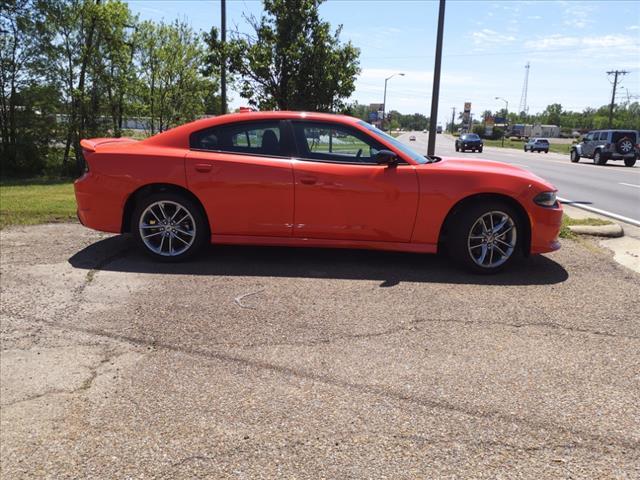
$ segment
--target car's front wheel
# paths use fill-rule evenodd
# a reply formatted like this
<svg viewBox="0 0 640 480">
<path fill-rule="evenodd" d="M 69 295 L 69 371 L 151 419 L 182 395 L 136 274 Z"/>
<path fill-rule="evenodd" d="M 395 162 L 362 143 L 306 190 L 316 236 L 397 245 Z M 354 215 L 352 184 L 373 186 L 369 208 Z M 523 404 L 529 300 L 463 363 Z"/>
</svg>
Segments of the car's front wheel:
<svg viewBox="0 0 640 480">
<path fill-rule="evenodd" d="M 208 228 L 203 214 L 199 205 L 187 197 L 171 192 L 150 194 L 137 204 L 132 219 L 131 229 L 138 244 L 146 253 L 161 261 L 180 261 L 188 258 L 197 253 L 208 240 Z"/>
<path fill-rule="evenodd" d="M 517 213 L 508 205 L 501 202 L 492 201 L 472 206 L 461 212 L 453 225 L 449 238 L 449 251 L 456 261 L 466 268 L 477 273 L 489 274 L 498 272 L 512 262 L 519 252 L 521 239 L 521 232 Z"/>
<path fill-rule="evenodd" d="M 580 158 L 579 154 L 578 153 L 574 148 L 570 153 L 570 160 L 572 163 L 576 163 L 579 162 Z"/>
</svg>

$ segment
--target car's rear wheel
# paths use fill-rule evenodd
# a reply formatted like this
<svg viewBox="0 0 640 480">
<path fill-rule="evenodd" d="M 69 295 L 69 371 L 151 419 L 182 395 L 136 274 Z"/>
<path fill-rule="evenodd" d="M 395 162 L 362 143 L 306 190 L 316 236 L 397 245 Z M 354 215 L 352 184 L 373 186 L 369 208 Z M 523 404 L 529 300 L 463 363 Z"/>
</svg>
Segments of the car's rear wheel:
<svg viewBox="0 0 640 480">
<path fill-rule="evenodd" d="M 570 160 L 572 163 L 576 163 L 579 162 L 580 158 L 579 154 L 578 153 L 574 148 L 570 153 Z"/>
<path fill-rule="evenodd" d="M 171 192 L 163 192 L 150 195 L 137 203 L 132 219 L 131 231 L 142 250 L 158 260 L 170 262 L 184 260 L 196 254 L 207 241 L 208 233 L 207 225 L 200 206 L 185 196 Z"/>
<path fill-rule="evenodd" d="M 483 148 L 481 148 L 477 151 L 480 153 L 484 152 L 483 151 Z"/>
<path fill-rule="evenodd" d="M 544 150 L 544 153 L 547 154 L 548 154 L 549 150 Z"/>
<path fill-rule="evenodd" d="M 525 153 L 526 151 L 527 153 L 527 147 L 525 146 L 523 148 Z"/>
<path fill-rule="evenodd" d="M 598 150 L 594 153 L 593 162 L 595 164 L 600 165 L 604 165 L 607 163 L 607 159 L 603 157 L 600 151 Z"/>
<path fill-rule="evenodd" d="M 624 160 L 625 166 L 629 167 L 633 167 L 636 163 L 637 158 L 627 158 L 625 159 Z"/>
<path fill-rule="evenodd" d="M 459 147 L 457 144 L 455 147 L 455 151 L 458 152 L 459 152 Z"/>
<path fill-rule="evenodd" d="M 495 273 L 503 269 L 512 262 L 519 252 L 521 239 L 518 216 L 515 210 L 507 204 L 495 201 L 472 206 L 460 213 L 454 224 L 450 233 L 449 251 L 456 261 L 466 268 L 477 273 L 488 274 Z"/>
</svg>

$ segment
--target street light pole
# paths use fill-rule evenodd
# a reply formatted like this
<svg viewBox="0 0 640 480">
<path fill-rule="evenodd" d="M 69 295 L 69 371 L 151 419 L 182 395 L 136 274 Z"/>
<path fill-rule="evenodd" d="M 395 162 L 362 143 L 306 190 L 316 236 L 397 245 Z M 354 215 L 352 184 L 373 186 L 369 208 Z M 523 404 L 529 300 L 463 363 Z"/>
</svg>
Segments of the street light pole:
<svg viewBox="0 0 640 480">
<path fill-rule="evenodd" d="M 385 79 L 384 95 L 383 100 L 383 109 L 382 122 L 381 126 L 384 131 L 384 124 L 386 117 L 386 102 L 387 84 L 388 80 L 392 78 L 397 75 L 403 76 L 406 74 L 402 73 L 395 73 Z"/>
<path fill-rule="evenodd" d="M 505 106 L 506 113 L 506 117 L 505 119 L 507 123 L 508 121 L 508 101 L 505 99 L 501 97 L 495 97 L 496 100 L 501 100 L 505 102 L 506 108 Z M 501 144 L 502 144 L 502 147 L 504 147 L 504 137 L 506 132 L 506 128 L 505 127 L 505 132 L 503 132 Z"/>
<path fill-rule="evenodd" d="M 430 122 L 428 139 L 427 154 L 430 157 L 434 155 L 435 148 L 436 132 L 438 109 L 438 105 L 440 82 L 441 64 L 443 40 L 443 34 L 445 11 L 445 0 L 440 0 L 439 5 L 438 25 L 437 34 L 435 58 L 433 83 L 431 107 Z"/>
</svg>

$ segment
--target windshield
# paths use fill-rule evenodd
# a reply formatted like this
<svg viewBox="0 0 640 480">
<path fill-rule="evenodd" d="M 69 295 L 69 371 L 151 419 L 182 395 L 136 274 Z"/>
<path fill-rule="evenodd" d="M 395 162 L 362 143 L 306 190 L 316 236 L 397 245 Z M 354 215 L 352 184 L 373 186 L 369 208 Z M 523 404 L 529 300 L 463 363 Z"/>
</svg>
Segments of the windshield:
<svg viewBox="0 0 640 480">
<path fill-rule="evenodd" d="M 380 130 L 370 124 L 360 120 L 359 125 L 363 126 L 373 133 L 377 136 L 382 138 L 389 143 L 405 154 L 410 157 L 417 163 L 422 164 L 429 163 L 429 159 L 423 155 L 416 152 L 408 146 L 402 143 L 395 138 Z"/>
<path fill-rule="evenodd" d="M 461 137 L 466 140 L 478 140 L 479 138 L 480 137 L 476 134 L 466 134 Z"/>
</svg>

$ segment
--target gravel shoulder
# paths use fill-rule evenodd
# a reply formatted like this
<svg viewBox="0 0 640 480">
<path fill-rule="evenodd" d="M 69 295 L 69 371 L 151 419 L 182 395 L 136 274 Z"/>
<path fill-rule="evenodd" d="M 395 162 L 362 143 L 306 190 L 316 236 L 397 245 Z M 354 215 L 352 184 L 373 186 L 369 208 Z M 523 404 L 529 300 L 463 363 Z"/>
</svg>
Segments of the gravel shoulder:
<svg viewBox="0 0 640 480">
<path fill-rule="evenodd" d="M 640 376 L 640 305 L 637 301 L 640 275 L 613 262 L 611 253 L 588 240 L 564 241 L 560 252 L 519 263 L 518 270 L 489 278 L 457 271 L 445 258 L 394 253 L 339 250 L 215 247 L 193 262 L 175 265 L 157 264 L 140 255 L 126 237 L 95 233 L 73 223 L 7 228 L 0 233 L 1 322 L 0 381 L 0 478 L 537 478 L 637 478 L 640 474 Z"/>
</svg>

